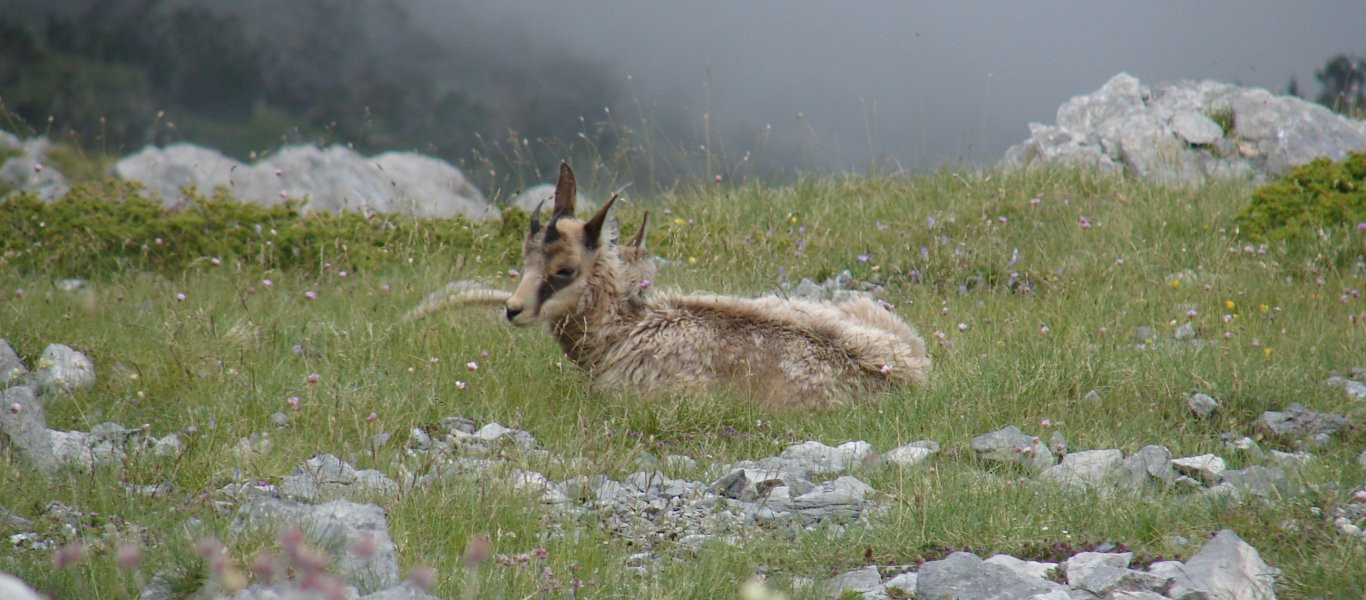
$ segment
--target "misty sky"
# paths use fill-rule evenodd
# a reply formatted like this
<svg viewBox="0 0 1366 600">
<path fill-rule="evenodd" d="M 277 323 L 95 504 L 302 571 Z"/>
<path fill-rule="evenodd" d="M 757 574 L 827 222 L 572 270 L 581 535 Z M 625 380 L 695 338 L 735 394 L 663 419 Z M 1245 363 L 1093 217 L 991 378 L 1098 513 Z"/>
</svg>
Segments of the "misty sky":
<svg viewBox="0 0 1366 600">
<path fill-rule="evenodd" d="M 712 125 L 731 139 L 755 139 L 766 124 L 774 127 L 769 147 L 799 148 L 814 165 L 861 168 L 875 152 L 888 164 L 914 168 L 960 161 L 997 161 L 1008 146 L 1026 138 L 1028 121 L 1053 122 L 1057 106 L 1071 96 L 1093 91 L 1115 74 L 1125 70 L 1148 84 L 1171 80 L 1211 78 L 1283 91 L 1292 73 L 1310 98 L 1319 91 L 1313 75 L 1334 53 L 1366 54 L 1366 6 L 1359 0 L 1309 2 L 1241 1 L 1033 2 L 899 2 L 835 1 L 711 2 L 684 0 L 665 2 L 564 2 L 557 0 L 461 0 L 464 10 L 476 9 L 492 22 L 527 30 L 538 45 L 566 49 L 613 65 L 642 101 L 662 112 L 682 109 L 699 132 L 709 90 Z M 745 151 L 734 143 L 725 152 L 737 155 Z"/>
</svg>

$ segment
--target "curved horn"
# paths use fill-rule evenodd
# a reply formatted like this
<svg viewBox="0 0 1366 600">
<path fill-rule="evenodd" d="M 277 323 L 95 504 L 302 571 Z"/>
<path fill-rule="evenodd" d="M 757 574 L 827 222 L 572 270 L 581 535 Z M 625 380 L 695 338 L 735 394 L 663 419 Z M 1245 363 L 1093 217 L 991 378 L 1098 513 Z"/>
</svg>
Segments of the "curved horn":
<svg viewBox="0 0 1366 600">
<path fill-rule="evenodd" d="M 649 211 L 645 211 L 640 228 L 627 243 L 627 246 L 639 248 L 643 246 L 649 217 Z"/>
<path fill-rule="evenodd" d="M 606 220 L 606 217 L 615 201 L 620 197 L 614 193 L 609 199 L 588 222 L 584 224 L 585 238 L 585 244 L 590 250 L 598 247 L 602 230 Z"/>
<path fill-rule="evenodd" d="M 563 213 L 557 210 L 558 211 L 553 212 L 550 220 L 547 226 L 544 238 L 544 242 L 548 244 L 553 242 L 560 238 L 560 234 L 556 226 Z"/>
<path fill-rule="evenodd" d="M 539 216 L 545 201 L 543 199 L 536 207 L 530 216 L 530 234 L 534 235 L 536 233 L 540 230 Z"/>
</svg>

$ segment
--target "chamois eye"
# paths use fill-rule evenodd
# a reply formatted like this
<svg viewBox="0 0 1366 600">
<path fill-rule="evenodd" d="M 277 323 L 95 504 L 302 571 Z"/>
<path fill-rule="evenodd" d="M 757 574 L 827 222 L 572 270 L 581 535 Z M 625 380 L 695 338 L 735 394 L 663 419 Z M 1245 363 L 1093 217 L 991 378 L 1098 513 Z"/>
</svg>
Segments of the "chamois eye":
<svg viewBox="0 0 1366 600">
<path fill-rule="evenodd" d="M 571 278 L 575 276 L 576 272 L 573 268 L 566 267 L 556 271 L 555 276 L 559 278 Z"/>
</svg>

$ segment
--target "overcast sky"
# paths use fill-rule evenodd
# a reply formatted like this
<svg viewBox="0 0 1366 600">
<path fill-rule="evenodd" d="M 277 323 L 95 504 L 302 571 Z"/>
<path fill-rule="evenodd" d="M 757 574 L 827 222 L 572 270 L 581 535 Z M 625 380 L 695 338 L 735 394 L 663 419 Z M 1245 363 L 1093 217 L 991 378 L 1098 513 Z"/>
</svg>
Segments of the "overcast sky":
<svg viewBox="0 0 1366 600">
<path fill-rule="evenodd" d="M 539 45 L 564 45 L 573 52 L 613 64 L 645 103 L 667 110 L 682 106 L 700 131 L 708 89 L 713 125 L 733 138 L 753 139 L 764 125 L 773 126 L 775 145 L 800 144 L 816 162 L 835 167 L 862 168 L 874 152 L 887 162 L 915 169 L 949 162 L 998 160 L 1008 146 L 1025 138 L 1029 121 L 1053 122 L 1057 106 L 1071 96 L 1091 92 L 1123 70 L 1149 84 L 1171 80 L 1211 78 L 1283 91 L 1292 73 L 1311 98 L 1319 89 L 1313 73 L 1337 53 L 1366 54 L 1366 4 L 1358 0 L 1299 2 L 1256 0 L 1209 2 L 1175 1 L 1097 2 L 1093 0 L 993 2 L 787 1 L 776 2 L 487 0 L 461 0 L 496 21 L 527 29 Z"/>
</svg>

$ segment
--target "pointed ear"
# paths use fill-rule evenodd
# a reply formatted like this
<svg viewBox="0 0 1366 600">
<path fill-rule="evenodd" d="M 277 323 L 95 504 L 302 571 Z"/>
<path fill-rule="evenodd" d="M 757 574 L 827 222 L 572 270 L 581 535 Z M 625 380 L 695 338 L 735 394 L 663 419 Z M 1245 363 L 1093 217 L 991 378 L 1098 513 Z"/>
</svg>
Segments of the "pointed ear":
<svg viewBox="0 0 1366 600">
<path fill-rule="evenodd" d="M 645 211 L 641 226 L 631 239 L 627 242 L 627 246 L 632 247 L 639 248 L 643 247 L 648 224 L 649 212 Z"/>
<path fill-rule="evenodd" d="M 562 162 L 560 167 L 559 178 L 555 189 L 553 214 L 573 216 L 576 202 L 576 183 L 574 174 L 567 163 Z"/>
<path fill-rule="evenodd" d="M 609 199 L 588 222 L 584 224 L 585 240 L 585 245 L 591 250 L 599 247 L 606 218 L 613 204 L 619 197 L 614 193 Z"/>
</svg>

